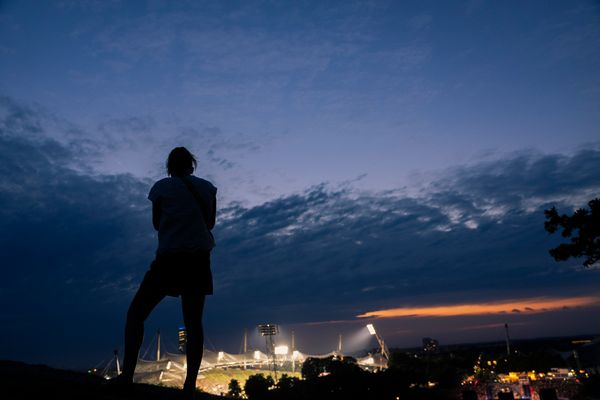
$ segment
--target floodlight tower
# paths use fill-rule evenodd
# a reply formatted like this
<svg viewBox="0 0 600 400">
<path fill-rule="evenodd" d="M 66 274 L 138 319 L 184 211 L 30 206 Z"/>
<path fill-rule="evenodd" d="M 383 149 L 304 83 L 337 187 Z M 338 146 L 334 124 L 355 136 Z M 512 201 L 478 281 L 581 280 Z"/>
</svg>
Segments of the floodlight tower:
<svg viewBox="0 0 600 400">
<path fill-rule="evenodd" d="M 247 335 L 248 335 L 247 329 L 244 329 L 243 347 L 244 361 L 243 369 L 245 370 L 247 367 L 246 359 L 248 350 L 247 347 L 247 343 L 248 343 L 247 339 L 248 339 Z"/>
<path fill-rule="evenodd" d="M 295 342 L 295 333 L 293 330 L 291 333 L 291 341 L 292 359 L 292 372 L 295 372 L 295 358 L 296 360 L 295 354 L 298 354 L 296 353 Z"/>
<path fill-rule="evenodd" d="M 381 349 L 381 353 L 385 359 L 389 361 L 389 352 L 385 343 L 383 339 L 377 333 L 373 325 L 374 324 L 368 324 L 366 327 L 371 335 L 374 336 L 377 340 L 379 344 Z"/>
<path fill-rule="evenodd" d="M 157 333 L 157 346 L 156 361 L 159 361 L 161 356 L 160 338 L 160 331 L 158 328 Z"/>
<path fill-rule="evenodd" d="M 273 338 L 278 332 L 278 326 L 274 324 L 262 324 L 258 325 L 258 331 L 265 339 L 267 351 L 267 354 L 271 356 L 273 361 L 273 369 L 275 377 L 275 381 L 277 381 L 276 361 L 274 351 L 274 343 Z"/>
</svg>

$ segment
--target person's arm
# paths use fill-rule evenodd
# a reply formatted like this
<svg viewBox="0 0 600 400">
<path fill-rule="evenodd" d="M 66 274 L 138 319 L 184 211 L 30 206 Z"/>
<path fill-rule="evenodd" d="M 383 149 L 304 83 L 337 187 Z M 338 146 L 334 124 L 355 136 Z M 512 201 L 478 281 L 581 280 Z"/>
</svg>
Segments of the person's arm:
<svg viewBox="0 0 600 400">
<path fill-rule="evenodd" d="M 155 230 L 158 231 L 159 229 L 160 224 L 161 210 L 158 201 L 154 201 L 153 203 L 152 201 L 152 222 Z"/>
</svg>

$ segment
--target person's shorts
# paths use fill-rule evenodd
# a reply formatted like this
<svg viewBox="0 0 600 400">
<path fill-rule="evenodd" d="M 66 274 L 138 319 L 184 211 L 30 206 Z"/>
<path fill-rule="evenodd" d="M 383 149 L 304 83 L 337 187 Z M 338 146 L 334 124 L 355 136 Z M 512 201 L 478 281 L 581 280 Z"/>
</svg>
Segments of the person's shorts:
<svg viewBox="0 0 600 400">
<path fill-rule="evenodd" d="M 149 285 L 164 293 L 169 296 L 178 296 L 185 293 L 201 293 L 207 295 L 213 294 L 213 281 L 210 263 L 210 251 L 198 251 L 191 253 L 167 253 L 157 254 L 144 278 L 143 284 Z"/>
</svg>

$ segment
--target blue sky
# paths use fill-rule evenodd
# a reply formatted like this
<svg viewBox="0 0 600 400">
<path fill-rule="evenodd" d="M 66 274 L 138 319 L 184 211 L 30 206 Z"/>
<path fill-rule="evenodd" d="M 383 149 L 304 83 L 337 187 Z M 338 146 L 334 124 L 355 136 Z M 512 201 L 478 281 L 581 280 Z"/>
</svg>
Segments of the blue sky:
<svg viewBox="0 0 600 400">
<path fill-rule="evenodd" d="M 0 188 L 2 268 L 6 280 L 0 284 L 3 326 L 9 327 L 0 333 L 0 357 L 71 366 L 89 365 L 120 345 L 124 313 L 156 247 L 146 194 L 153 181 L 165 175 L 164 160 L 172 146 L 185 145 L 199 157 L 198 175 L 210 178 L 219 188 L 220 211 L 214 260 L 216 295 L 207 302 L 206 324 L 211 346 L 237 352 L 242 331 L 268 319 L 298 332 L 298 343 L 315 352 L 335 348 L 338 332 L 352 336 L 365 322 L 356 316 L 379 310 L 467 304 L 523 304 L 522 310 L 478 315 L 378 318 L 374 321 L 392 346 L 417 345 L 423 335 L 437 337 L 443 342 L 501 339 L 504 320 L 514 323 L 515 337 L 598 332 L 596 291 L 600 280 L 598 269 L 583 270 L 577 261 L 556 264 L 546 250 L 558 241 L 543 230 L 543 209 L 555 205 L 566 213 L 600 194 L 600 10 L 595 2 L 407 2 L 236 2 L 4 1 L 0 3 Z M 175 331 L 181 319 L 175 299 L 160 306 L 147 325 Z M 557 309 L 534 310 L 539 298 L 554 300 Z M 41 342 L 33 330 L 42 325 L 47 334 Z"/>
</svg>

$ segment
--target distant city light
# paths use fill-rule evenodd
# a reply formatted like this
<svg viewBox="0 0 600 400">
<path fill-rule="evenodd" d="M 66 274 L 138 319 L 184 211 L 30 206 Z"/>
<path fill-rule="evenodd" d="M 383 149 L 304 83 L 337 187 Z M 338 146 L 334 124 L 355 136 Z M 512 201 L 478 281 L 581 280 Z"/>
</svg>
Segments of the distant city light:
<svg viewBox="0 0 600 400">
<path fill-rule="evenodd" d="M 279 345 L 274 348 L 274 351 L 275 355 L 287 355 L 289 351 L 289 349 L 287 345 Z"/>
<path fill-rule="evenodd" d="M 371 335 L 376 335 L 376 332 L 374 327 L 373 324 L 369 324 L 366 326 L 368 330 Z"/>
</svg>

